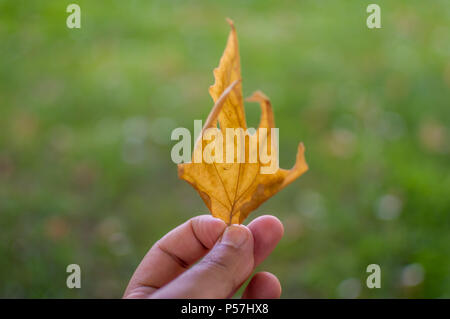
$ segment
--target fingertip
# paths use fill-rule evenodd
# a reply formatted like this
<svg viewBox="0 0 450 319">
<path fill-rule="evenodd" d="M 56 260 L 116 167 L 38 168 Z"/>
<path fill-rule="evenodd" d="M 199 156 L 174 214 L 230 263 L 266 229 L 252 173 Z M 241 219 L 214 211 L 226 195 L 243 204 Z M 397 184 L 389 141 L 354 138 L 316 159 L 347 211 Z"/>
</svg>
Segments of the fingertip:
<svg viewBox="0 0 450 319">
<path fill-rule="evenodd" d="M 242 299 L 276 299 L 280 298 L 282 290 L 281 285 L 277 277 L 271 273 L 267 272 L 259 272 L 253 276 L 245 290 Z"/>
<path fill-rule="evenodd" d="M 262 240 L 266 243 L 278 242 L 282 237 L 284 233 L 284 227 L 281 221 L 277 217 L 270 215 L 263 215 L 253 220 L 247 227 L 253 232 L 254 237 L 258 237 L 258 239 Z"/>
<path fill-rule="evenodd" d="M 284 228 L 280 220 L 274 216 L 270 215 L 265 215 L 257 218 L 251 222 L 248 226 L 251 231 L 253 235 L 254 241 L 254 248 L 255 264 L 257 265 L 263 261 L 272 251 L 281 239 L 284 233 Z"/>
<path fill-rule="evenodd" d="M 261 216 L 260 216 L 254 220 L 250 224 L 254 223 L 262 226 L 257 226 L 260 227 L 269 228 L 273 231 L 276 231 L 280 238 L 283 236 L 284 232 L 284 226 L 282 222 L 276 216 L 270 215 L 263 215 Z"/>
<path fill-rule="evenodd" d="M 222 234 L 227 226 L 225 222 L 218 218 L 216 218 L 210 215 L 201 215 L 195 217 L 191 219 L 192 228 L 195 235 L 198 239 L 206 248 L 211 249 Z"/>
<path fill-rule="evenodd" d="M 232 224 L 225 229 L 221 242 L 235 247 L 235 248 L 239 248 L 244 244 L 248 242 L 252 237 L 252 233 L 249 228 L 244 225 L 238 224 Z"/>
</svg>

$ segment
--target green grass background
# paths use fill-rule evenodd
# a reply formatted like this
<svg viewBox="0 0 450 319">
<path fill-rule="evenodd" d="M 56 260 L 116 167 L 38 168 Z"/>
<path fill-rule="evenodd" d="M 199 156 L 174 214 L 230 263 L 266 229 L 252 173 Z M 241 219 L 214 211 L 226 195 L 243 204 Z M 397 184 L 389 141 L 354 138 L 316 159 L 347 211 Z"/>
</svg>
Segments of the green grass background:
<svg viewBox="0 0 450 319">
<path fill-rule="evenodd" d="M 276 273 L 283 285 L 283 297 L 297 298 L 382 297 L 450 297 L 450 136 L 450 2 L 446 0 L 376 1 L 381 7 L 382 29 L 370 30 L 366 27 L 368 1 L 134 1 L 10 1 L 0 0 L 0 297 L 90 297 L 120 297 L 139 260 L 158 238 L 189 218 L 208 211 L 197 194 L 187 183 L 178 179 L 176 165 L 170 161 L 170 131 L 181 126 L 193 129 L 193 119 L 205 119 L 212 105 L 207 86 L 213 83 L 212 69 L 218 64 L 229 30 L 224 18 L 234 18 L 240 41 L 244 93 L 246 97 L 259 88 L 271 98 L 280 135 L 280 166 L 292 167 L 298 142 L 304 141 L 310 171 L 259 208 L 247 221 L 265 213 L 277 216 L 285 225 L 285 236 L 270 257 L 258 268 Z M 66 28 L 66 6 L 73 2 L 82 6 L 82 29 Z M 78 263 L 82 270 L 82 289 L 66 288 L 66 265 Z M 379 290 L 366 288 L 366 266 L 373 263 L 381 265 L 382 285 Z M 255 104 L 245 105 L 250 127 L 258 123 L 259 107 Z"/>
</svg>

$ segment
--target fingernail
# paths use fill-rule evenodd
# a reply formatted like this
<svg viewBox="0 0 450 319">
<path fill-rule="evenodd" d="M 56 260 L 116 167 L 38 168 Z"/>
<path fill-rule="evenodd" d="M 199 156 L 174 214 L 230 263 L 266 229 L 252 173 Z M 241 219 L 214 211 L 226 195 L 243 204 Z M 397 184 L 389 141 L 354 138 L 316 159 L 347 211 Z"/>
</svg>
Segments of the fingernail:
<svg viewBox="0 0 450 319">
<path fill-rule="evenodd" d="M 238 248 L 244 244 L 247 241 L 248 237 L 248 231 L 244 226 L 238 225 L 232 225 L 228 227 L 227 227 L 223 235 L 222 239 L 222 243 L 224 243 L 232 246 L 236 248 Z"/>
</svg>

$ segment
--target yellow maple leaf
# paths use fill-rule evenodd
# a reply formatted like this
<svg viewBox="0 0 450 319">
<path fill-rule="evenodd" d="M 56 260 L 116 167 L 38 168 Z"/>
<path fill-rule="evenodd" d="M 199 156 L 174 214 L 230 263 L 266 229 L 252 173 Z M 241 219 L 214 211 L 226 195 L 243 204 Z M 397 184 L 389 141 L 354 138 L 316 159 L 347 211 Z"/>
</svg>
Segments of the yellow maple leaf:
<svg viewBox="0 0 450 319">
<path fill-rule="evenodd" d="M 239 133 L 247 129 L 243 102 L 239 51 L 236 31 L 232 21 L 228 20 L 231 28 L 226 47 L 218 66 L 214 71 L 215 83 L 210 87 L 209 91 L 215 103 L 204 125 L 201 133 L 195 145 L 192 163 L 177 164 L 179 177 L 190 183 L 198 192 L 213 216 L 220 218 L 228 224 L 242 223 L 248 215 L 265 201 L 307 171 L 308 167 L 305 161 L 303 143 L 299 143 L 295 166 L 291 170 L 279 169 L 278 164 L 278 150 L 275 137 L 271 129 L 275 127 L 273 113 L 269 99 L 260 91 L 255 92 L 247 101 L 259 102 L 262 110 L 259 127 L 254 134 L 248 134 L 232 136 L 220 139 L 213 133 L 224 132 L 228 129 L 232 129 Z M 262 154 L 270 154 L 272 159 L 276 158 L 276 166 L 274 171 L 269 170 L 274 163 L 263 161 Z M 224 152 L 220 154 L 215 147 L 221 144 Z M 206 149 L 211 150 L 212 158 L 204 154 Z M 224 160 L 229 154 L 232 161 Z M 264 172 L 264 168 L 271 173 Z M 216 127 L 218 121 L 220 128 Z"/>
</svg>

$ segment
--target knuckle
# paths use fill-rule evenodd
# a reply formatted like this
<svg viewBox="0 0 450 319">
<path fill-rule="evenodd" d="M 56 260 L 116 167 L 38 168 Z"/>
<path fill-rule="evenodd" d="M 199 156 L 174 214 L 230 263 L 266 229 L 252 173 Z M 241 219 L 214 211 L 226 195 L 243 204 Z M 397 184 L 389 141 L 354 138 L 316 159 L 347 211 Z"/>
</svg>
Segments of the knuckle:
<svg viewBox="0 0 450 319">
<path fill-rule="evenodd" d="M 203 265 L 207 268 L 218 272 L 221 273 L 227 274 L 229 273 L 229 269 L 228 265 L 221 260 L 216 258 L 208 258 L 203 261 Z"/>
<path fill-rule="evenodd" d="M 222 278 L 223 282 L 228 283 L 230 287 L 234 287 L 236 283 L 235 284 L 235 279 L 233 274 L 234 272 L 231 265 L 221 256 L 214 254 L 210 254 L 204 258 L 201 262 L 202 266 L 212 273 L 216 276 Z"/>
</svg>

